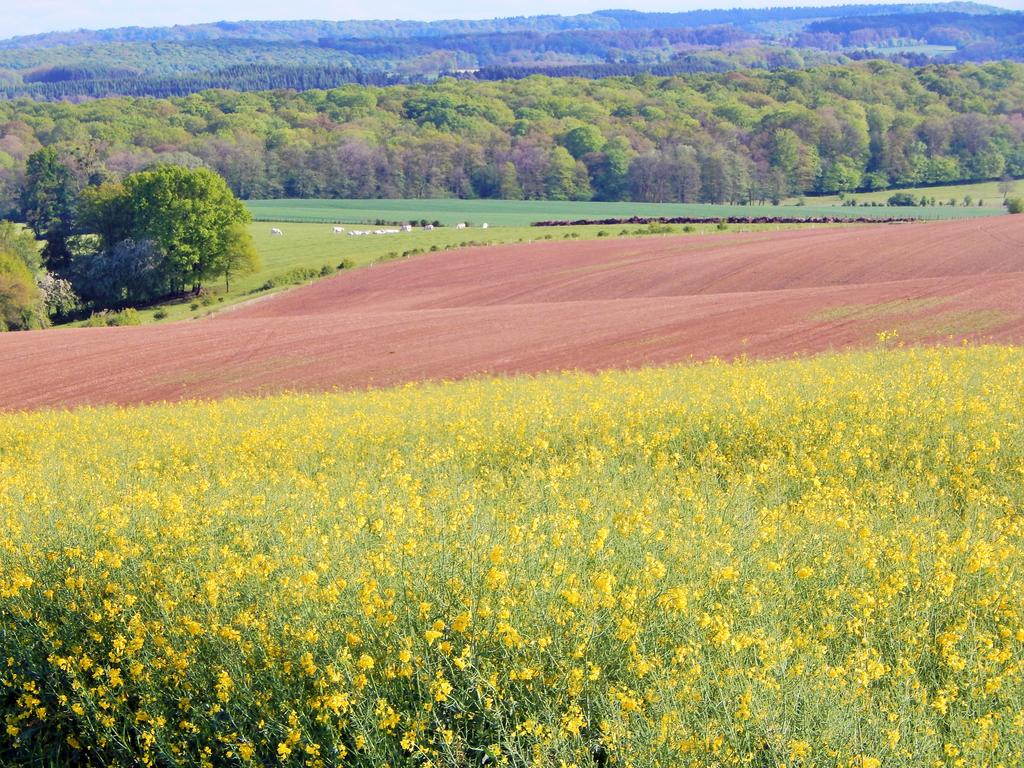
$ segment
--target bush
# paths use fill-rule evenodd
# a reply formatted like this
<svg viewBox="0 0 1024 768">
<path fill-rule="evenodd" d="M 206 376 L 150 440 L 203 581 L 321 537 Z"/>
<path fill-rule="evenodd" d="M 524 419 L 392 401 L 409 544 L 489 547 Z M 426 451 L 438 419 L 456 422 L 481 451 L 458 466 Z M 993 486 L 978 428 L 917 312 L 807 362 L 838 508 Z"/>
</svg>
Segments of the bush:
<svg viewBox="0 0 1024 768">
<path fill-rule="evenodd" d="M 112 312 L 109 310 L 103 310 L 92 313 L 88 319 L 83 323 L 84 327 L 101 327 L 134 326 L 142 324 L 142 319 L 138 312 L 135 308 L 126 308 L 116 312 Z M 166 311 L 162 314 L 166 318 Z M 194 308 L 199 306 L 194 304 Z"/>
<path fill-rule="evenodd" d="M 72 316 L 81 309 L 81 303 L 79 298 L 75 293 L 70 281 L 60 278 L 49 272 L 44 271 L 36 281 L 43 306 L 47 314 L 57 319 L 65 319 Z"/>
<path fill-rule="evenodd" d="M 1007 209 L 1010 214 L 1019 214 L 1024 213 L 1024 197 L 1016 197 L 1012 198 L 1008 198 L 1005 204 Z"/>
<path fill-rule="evenodd" d="M 297 267 L 285 273 L 280 284 L 298 284 L 315 279 L 319 276 L 319 272 L 313 268 L 305 267 Z"/>
<path fill-rule="evenodd" d="M 135 308 L 126 308 L 111 314 L 107 317 L 107 325 L 112 326 L 132 326 L 141 325 L 142 321 L 141 317 Z"/>
<path fill-rule="evenodd" d="M 297 267 L 267 280 L 258 288 L 253 292 L 258 292 L 267 291 L 280 286 L 300 284 L 312 280 L 330 273 L 330 267 L 325 267 L 320 270 L 307 267 Z"/>
<path fill-rule="evenodd" d="M 351 269 L 355 267 L 355 262 L 349 258 L 344 258 L 337 266 L 337 270 L 342 270 Z"/>
<path fill-rule="evenodd" d="M 324 265 L 321 269 L 319 273 L 321 277 L 327 277 L 335 271 L 328 265 Z"/>
<path fill-rule="evenodd" d="M 167 319 L 168 315 L 167 311 L 163 309 L 160 309 L 154 312 L 153 318 L 156 320 L 160 320 Z"/>
<path fill-rule="evenodd" d="M 911 193 L 901 192 L 890 196 L 887 201 L 888 205 L 896 207 L 913 207 L 917 205 L 917 201 Z"/>
</svg>

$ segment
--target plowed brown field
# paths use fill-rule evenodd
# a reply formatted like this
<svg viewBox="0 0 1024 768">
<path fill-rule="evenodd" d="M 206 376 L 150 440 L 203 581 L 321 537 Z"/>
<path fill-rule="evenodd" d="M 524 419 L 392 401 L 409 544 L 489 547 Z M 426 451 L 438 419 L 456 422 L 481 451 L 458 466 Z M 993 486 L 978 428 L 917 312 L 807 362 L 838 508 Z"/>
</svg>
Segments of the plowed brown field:
<svg viewBox="0 0 1024 768">
<path fill-rule="evenodd" d="M 95 328 L 0 334 L 0 408 L 19 408 L 147 401 L 385 385 L 415 380 L 579 368 L 628 367 L 742 354 L 761 357 L 808 353 L 875 343 L 877 331 L 895 329 L 903 340 L 914 343 L 964 338 L 1015 341 L 1024 340 L 1024 215 L 982 220 L 735 234 L 549 243 L 461 250 L 364 268 L 196 321 L 129 328 Z"/>
</svg>

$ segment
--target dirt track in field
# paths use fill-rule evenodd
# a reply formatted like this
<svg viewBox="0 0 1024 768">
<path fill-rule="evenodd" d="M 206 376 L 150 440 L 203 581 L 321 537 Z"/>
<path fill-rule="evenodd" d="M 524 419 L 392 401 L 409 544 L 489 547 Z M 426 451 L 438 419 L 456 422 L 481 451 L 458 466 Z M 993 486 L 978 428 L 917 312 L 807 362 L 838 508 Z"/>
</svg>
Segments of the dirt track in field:
<svg viewBox="0 0 1024 768">
<path fill-rule="evenodd" d="M 697 236 L 571 241 L 466 249 L 360 269 L 201 320 L 130 328 L 91 328 L 0 334 L 0 409 L 151 401 L 389 385 L 407 381 L 554 370 L 629 367 L 744 354 L 767 357 L 872 345 L 879 330 L 897 330 L 904 341 L 917 343 L 965 338 L 1011 342 L 1024 341 L 1024 215 L 979 220 Z"/>
</svg>

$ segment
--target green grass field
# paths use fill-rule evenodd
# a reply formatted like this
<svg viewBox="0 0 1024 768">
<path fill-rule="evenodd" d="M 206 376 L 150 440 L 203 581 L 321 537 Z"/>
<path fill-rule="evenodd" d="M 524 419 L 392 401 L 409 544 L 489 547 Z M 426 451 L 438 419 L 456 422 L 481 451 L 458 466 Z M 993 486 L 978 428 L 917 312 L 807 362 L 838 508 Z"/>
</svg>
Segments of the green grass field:
<svg viewBox="0 0 1024 768">
<path fill-rule="evenodd" d="M 994 214 L 997 210 L 958 207 L 912 208 L 844 208 L 838 198 L 819 198 L 806 205 L 761 206 L 631 203 L 438 199 L 422 200 L 255 200 L 247 203 L 257 221 L 340 223 L 370 223 L 380 220 L 400 222 L 405 221 L 436 220 L 449 227 L 462 222 L 510 227 L 528 226 L 536 221 L 595 219 L 637 216 L 667 217 L 682 216 L 717 218 L 732 216 L 769 216 L 806 217 L 829 216 L 882 218 L 895 216 L 928 219 L 962 218 Z"/>
<path fill-rule="evenodd" d="M 182 299 L 139 310 L 142 322 L 178 320 L 203 316 L 235 303 L 304 283 L 336 272 L 339 264 L 347 260 L 353 268 L 394 258 L 473 245 L 495 245 L 543 240 L 590 239 L 631 235 L 644 232 L 647 228 L 635 226 L 589 226 L 544 228 L 524 226 L 495 226 L 485 230 L 478 227 L 464 230 L 447 227 L 389 235 L 356 237 L 334 234 L 331 224 L 277 222 L 255 222 L 249 227 L 262 262 L 258 272 L 233 278 L 228 291 L 223 282 L 207 284 L 204 297 Z M 788 229 L 798 225 L 729 225 L 727 231 L 752 231 L 760 229 Z M 716 224 L 691 225 L 694 233 L 718 232 Z M 682 234 L 684 226 L 676 225 L 663 234 Z M 283 236 L 271 235 L 274 226 L 283 230 Z"/>
<path fill-rule="evenodd" d="M 991 181 L 963 184 L 919 187 L 903 189 L 892 189 L 873 192 L 847 194 L 846 199 L 852 198 L 860 202 L 872 202 L 885 203 L 892 194 L 899 192 L 907 192 L 918 198 L 923 195 L 946 204 L 951 200 L 957 200 L 957 207 L 942 206 L 937 209 L 944 212 L 946 217 L 978 215 L 978 206 L 980 201 L 982 213 L 1005 212 L 1003 193 L 999 190 L 1000 182 Z M 837 196 L 806 197 L 807 207 L 834 206 L 842 205 L 843 199 Z M 1024 194 L 1024 179 L 1015 182 L 1016 187 L 1010 197 Z M 964 208 L 962 204 L 965 196 L 971 196 L 974 207 Z M 896 210 L 908 211 L 935 210 L 931 208 L 901 208 Z M 879 209 L 848 208 L 852 211 L 883 210 Z"/>
</svg>

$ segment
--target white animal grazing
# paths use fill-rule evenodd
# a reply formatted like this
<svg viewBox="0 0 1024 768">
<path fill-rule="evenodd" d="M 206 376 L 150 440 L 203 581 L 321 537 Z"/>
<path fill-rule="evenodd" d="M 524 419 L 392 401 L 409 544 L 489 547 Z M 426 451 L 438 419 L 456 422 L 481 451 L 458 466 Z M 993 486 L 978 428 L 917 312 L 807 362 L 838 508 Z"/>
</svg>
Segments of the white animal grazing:
<svg viewBox="0 0 1024 768">
<path fill-rule="evenodd" d="M 345 232 L 345 228 L 341 227 L 334 227 L 333 230 L 334 234 L 340 234 L 344 232 Z"/>
<path fill-rule="evenodd" d="M 271 235 L 275 235 L 279 236 L 283 235 L 283 233 L 282 229 L 274 227 L 275 228 L 271 228 Z"/>
<path fill-rule="evenodd" d="M 466 229 L 466 224 L 464 223 L 459 223 L 455 226 L 457 230 L 462 230 Z"/>
<path fill-rule="evenodd" d="M 413 231 L 413 227 L 411 225 L 407 224 L 401 227 L 401 231 L 406 233 L 411 232 Z"/>
<path fill-rule="evenodd" d="M 427 224 L 424 228 L 425 231 L 433 231 L 435 227 L 431 224 Z"/>
<path fill-rule="evenodd" d="M 487 223 L 483 223 L 482 225 L 482 229 L 487 229 L 489 228 L 489 224 Z"/>
</svg>

